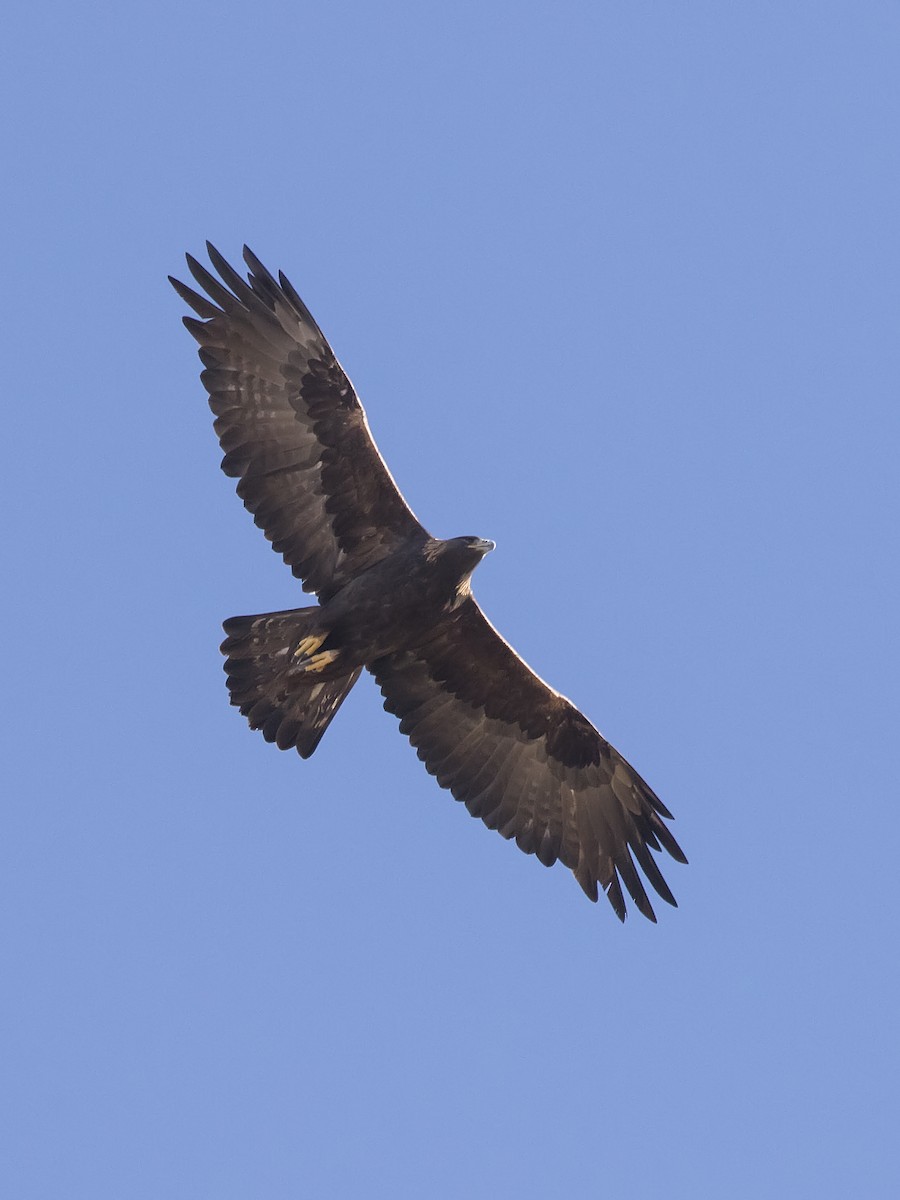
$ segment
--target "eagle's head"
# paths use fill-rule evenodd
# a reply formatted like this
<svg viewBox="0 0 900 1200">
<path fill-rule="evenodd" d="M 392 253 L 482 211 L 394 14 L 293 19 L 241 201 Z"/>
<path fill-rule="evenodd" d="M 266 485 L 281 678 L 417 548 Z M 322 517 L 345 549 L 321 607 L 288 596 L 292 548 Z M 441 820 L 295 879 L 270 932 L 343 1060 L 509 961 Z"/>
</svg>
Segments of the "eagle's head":
<svg viewBox="0 0 900 1200">
<path fill-rule="evenodd" d="M 471 536 L 453 538 L 445 543 L 445 552 L 455 561 L 467 565 L 467 573 L 471 573 L 485 555 L 495 549 L 495 544 L 492 540 Z"/>
<path fill-rule="evenodd" d="M 471 552 L 477 555 L 476 562 L 481 560 L 485 555 L 495 549 L 496 545 L 492 540 L 471 536 L 452 539 L 453 544 L 460 543 Z"/>
<path fill-rule="evenodd" d="M 440 556 L 445 568 L 449 568 L 456 586 L 456 594 L 460 598 L 470 593 L 470 575 L 485 555 L 495 548 L 495 543 L 487 539 L 471 536 L 450 539 L 441 543 Z"/>
</svg>

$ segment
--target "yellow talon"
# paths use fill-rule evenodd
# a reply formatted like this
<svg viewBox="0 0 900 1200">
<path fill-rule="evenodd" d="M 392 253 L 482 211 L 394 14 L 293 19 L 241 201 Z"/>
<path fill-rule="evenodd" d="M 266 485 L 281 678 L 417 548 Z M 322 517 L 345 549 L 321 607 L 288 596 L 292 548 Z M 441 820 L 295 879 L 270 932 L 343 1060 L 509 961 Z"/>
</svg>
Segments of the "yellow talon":
<svg viewBox="0 0 900 1200">
<path fill-rule="evenodd" d="M 338 658 L 339 652 L 335 650 L 329 650 L 318 653 L 312 656 L 305 665 L 305 671 L 318 672 L 322 670 Z"/>
<path fill-rule="evenodd" d="M 326 635 L 315 637 L 303 637 L 294 652 L 294 657 L 300 659 L 313 654 L 324 641 Z"/>
</svg>

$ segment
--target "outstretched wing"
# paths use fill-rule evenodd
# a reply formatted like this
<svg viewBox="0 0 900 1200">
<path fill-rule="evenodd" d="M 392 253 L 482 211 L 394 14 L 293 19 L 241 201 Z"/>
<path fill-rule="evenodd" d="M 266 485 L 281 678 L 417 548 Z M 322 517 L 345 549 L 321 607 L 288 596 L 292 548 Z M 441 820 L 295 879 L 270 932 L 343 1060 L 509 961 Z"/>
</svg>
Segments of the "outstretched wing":
<svg viewBox="0 0 900 1200">
<path fill-rule="evenodd" d="M 491 625 L 471 597 L 424 648 L 379 659 L 370 667 L 385 697 L 384 708 L 400 718 L 400 731 L 408 735 L 429 772 L 476 816 L 549 866 L 558 860 L 570 867 L 590 900 L 597 901 L 599 884 L 622 921 L 626 913 L 622 882 L 643 915 L 656 919 L 634 859 L 658 894 L 670 904 L 676 904 L 651 852 L 663 848 L 679 862 L 687 860 L 663 820 L 672 816 L 637 773 L 570 702 L 537 677 Z"/>
<path fill-rule="evenodd" d="M 184 317 L 185 325 L 200 344 L 201 376 L 216 418 L 215 428 L 225 455 L 222 466 L 225 473 L 238 479 L 237 492 L 265 534 L 307 589 L 327 599 L 357 574 L 381 559 L 402 543 L 428 537 L 397 488 L 371 436 L 360 400 L 310 313 L 283 273 L 277 282 L 245 246 L 243 256 L 250 270 L 246 282 L 209 243 L 209 255 L 225 286 L 188 254 L 187 265 L 206 297 L 170 277 L 177 292 L 201 318 Z"/>
</svg>

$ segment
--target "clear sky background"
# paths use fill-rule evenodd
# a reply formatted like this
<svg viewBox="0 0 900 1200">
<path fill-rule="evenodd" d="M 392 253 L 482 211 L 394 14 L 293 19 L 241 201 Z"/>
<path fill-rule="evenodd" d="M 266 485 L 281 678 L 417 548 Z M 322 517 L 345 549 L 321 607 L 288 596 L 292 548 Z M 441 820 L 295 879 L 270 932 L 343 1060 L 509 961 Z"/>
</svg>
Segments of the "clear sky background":
<svg viewBox="0 0 900 1200">
<path fill-rule="evenodd" d="M 894 3 L 164 3 L 18 5 L 5 24 L 3 57 L 4 401 L 3 769 L 0 1172 L 6 1197 L 151 1200 L 326 1197 L 895 1197 L 898 1193 L 898 480 L 900 347 L 900 8 Z M 381 449 L 415 511 L 436 535 L 482 534 L 499 544 L 475 577 L 480 603 L 528 662 L 585 710 L 670 805 L 691 866 L 666 865 L 680 908 L 620 926 L 605 900 L 593 907 L 564 868 L 544 871 L 437 789 L 364 678 L 309 763 L 265 744 L 228 705 L 218 648 L 222 618 L 305 602 L 222 475 L 194 347 L 166 279 L 209 237 L 234 261 L 244 241 L 297 285 L 360 391 Z"/>
</svg>

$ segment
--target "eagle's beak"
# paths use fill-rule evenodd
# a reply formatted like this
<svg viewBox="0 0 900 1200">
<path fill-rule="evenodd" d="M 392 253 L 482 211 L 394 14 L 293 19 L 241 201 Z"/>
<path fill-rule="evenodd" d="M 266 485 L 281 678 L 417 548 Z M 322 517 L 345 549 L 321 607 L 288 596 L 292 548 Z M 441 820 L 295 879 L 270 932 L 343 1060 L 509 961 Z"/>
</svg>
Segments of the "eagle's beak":
<svg viewBox="0 0 900 1200">
<path fill-rule="evenodd" d="M 479 539 L 478 546 L 483 555 L 488 553 L 494 550 L 496 546 L 495 542 L 488 539 Z"/>
</svg>

